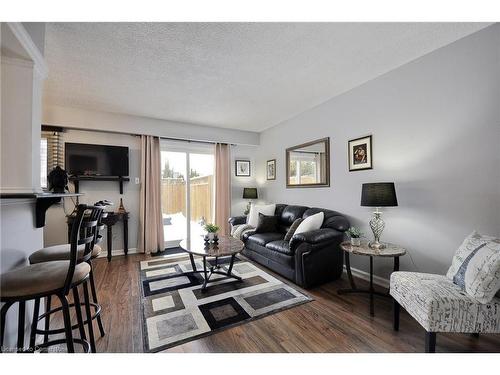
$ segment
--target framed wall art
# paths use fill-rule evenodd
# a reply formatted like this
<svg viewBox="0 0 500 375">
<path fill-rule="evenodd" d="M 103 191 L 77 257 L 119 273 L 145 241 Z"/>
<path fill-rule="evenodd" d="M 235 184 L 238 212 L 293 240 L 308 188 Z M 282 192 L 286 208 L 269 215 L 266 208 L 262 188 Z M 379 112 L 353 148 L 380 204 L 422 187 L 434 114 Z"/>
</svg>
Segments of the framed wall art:
<svg viewBox="0 0 500 375">
<path fill-rule="evenodd" d="M 249 177 L 251 174 L 250 165 L 250 161 L 248 160 L 235 160 L 235 175 L 241 177 Z"/>
<path fill-rule="evenodd" d="M 266 164 L 266 170 L 267 180 L 275 180 L 276 178 L 276 159 L 271 159 L 273 160 L 268 160 Z"/>
<path fill-rule="evenodd" d="M 355 171 L 373 169 L 372 150 L 372 135 L 364 137 L 355 139 L 348 141 L 348 149 L 349 171 Z"/>
</svg>

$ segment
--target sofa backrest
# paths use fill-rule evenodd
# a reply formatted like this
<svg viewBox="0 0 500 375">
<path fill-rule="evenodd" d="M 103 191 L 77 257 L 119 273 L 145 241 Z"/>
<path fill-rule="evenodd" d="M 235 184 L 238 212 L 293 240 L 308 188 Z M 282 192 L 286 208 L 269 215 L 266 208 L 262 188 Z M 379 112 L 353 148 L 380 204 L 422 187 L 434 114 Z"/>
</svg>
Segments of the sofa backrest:
<svg viewBox="0 0 500 375">
<path fill-rule="evenodd" d="M 319 212 L 324 212 L 324 219 L 322 228 L 331 228 L 343 232 L 349 228 L 349 222 L 343 215 L 335 211 L 331 210 L 313 207 L 311 208 L 304 206 L 280 204 L 276 204 L 275 216 L 278 216 L 278 222 L 279 232 L 286 233 L 293 222 L 298 218 L 305 218 Z"/>
<path fill-rule="evenodd" d="M 293 222 L 298 218 L 302 218 L 304 213 L 308 208 L 304 206 L 291 205 L 277 204 L 276 206 L 275 215 L 278 216 L 278 220 L 279 232 L 286 233 Z"/>
</svg>

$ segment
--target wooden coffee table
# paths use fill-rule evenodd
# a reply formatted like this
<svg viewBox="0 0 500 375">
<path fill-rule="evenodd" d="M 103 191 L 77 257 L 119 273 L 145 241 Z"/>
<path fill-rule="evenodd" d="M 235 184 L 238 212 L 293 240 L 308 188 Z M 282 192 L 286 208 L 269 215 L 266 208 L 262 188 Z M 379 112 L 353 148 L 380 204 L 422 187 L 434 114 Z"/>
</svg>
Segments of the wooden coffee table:
<svg viewBox="0 0 500 375">
<path fill-rule="evenodd" d="M 185 239 L 180 242 L 180 247 L 189 254 L 193 272 L 203 274 L 204 281 L 201 291 L 205 292 L 210 279 L 213 274 L 217 274 L 221 275 L 241 281 L 243 279 L 231 273 L 236 255 L 244 249 L 244 245 L 242 241 L 229 236 L 220 236 L 217 243 L 206 243 L 202 237 L 198 237 L 190 239 Z M 230 263 L 227 272 L 222 271 L 221 265 L 217 262 L 219 257 L 225 257 L 230 256 Z M 203 261 L 203 270 L 197 270 L 194 260 L 194 255 L 202 257 Z M 207 258 L 215 258 L 215 265 L 210 265 L 210 268 L 207 268 Z M 221 280 L 220 278 L 216 280 Z"/>
</svg>

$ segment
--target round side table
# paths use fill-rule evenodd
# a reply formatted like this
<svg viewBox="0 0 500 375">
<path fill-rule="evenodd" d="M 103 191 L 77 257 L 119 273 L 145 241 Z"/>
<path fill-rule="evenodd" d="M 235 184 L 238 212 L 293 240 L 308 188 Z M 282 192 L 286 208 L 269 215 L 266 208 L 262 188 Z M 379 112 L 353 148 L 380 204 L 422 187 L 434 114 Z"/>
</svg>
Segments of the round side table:
<svg viewBox="0 0 500 375">
<path fill-rule="evenodd" d="M 399 257 L 406 255 L 406 249 L 397 245 L 389 243 L 383 243 L 386 247 L 382 249 L 374 249 L 370 248 L 367 241 L 362 241 L 360 246 L 353 246 L 350 242 L 346 241 L 341 243 L 340 246 L 344 252 L 345 256 L 345 265 L 351 288 L 344 289 L 340 289 L 336 292 L 339 294 L 356 293 L 367 293 L 370 297 L 370 315 L 374 317 L 374 295 L 389 297 L 389 293 L 376 291 L 373 286 L 373 257 L 390 257 L 394 258 L 394 271 L 399 271 Z M 357 288 L 353 278 L 350 266 L 350 254 L 354 254 L 364 256 L 369 256 L 370 272 L 370 281 L 368 289 Z"/>
</svg>

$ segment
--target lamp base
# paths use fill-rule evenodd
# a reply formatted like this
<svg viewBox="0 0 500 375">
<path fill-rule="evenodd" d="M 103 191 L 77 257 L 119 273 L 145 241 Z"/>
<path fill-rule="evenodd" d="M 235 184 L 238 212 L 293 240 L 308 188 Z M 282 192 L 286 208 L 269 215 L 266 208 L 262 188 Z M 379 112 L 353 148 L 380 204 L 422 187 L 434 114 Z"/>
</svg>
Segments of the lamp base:
<svg viewBox="0 0 500 375">
<path fill-rule="evenodd" d="M 374 237 L 374 241 L 369 242 L 369 247 L 373 249 L 379 250 L 385 248 L 384 244 L 380 243 L 380 237 L 383 231 L 385 226 L 385 222 L 382 220 L 381 215 L 381 211 L 380 213 L 378 206 L 374 212 L 373 211 L 374 216 L 373 217 L 370 221 L 369 223 L 372 230 Z"/>
<path fill-rule="evenodd" d="M 386 248 L 386 245 L 377 241 L 373 241 L 375 242 L 369 242 L 368 246 L 373 249 L 378 250 L 380 250 Z"/>
</svg>

